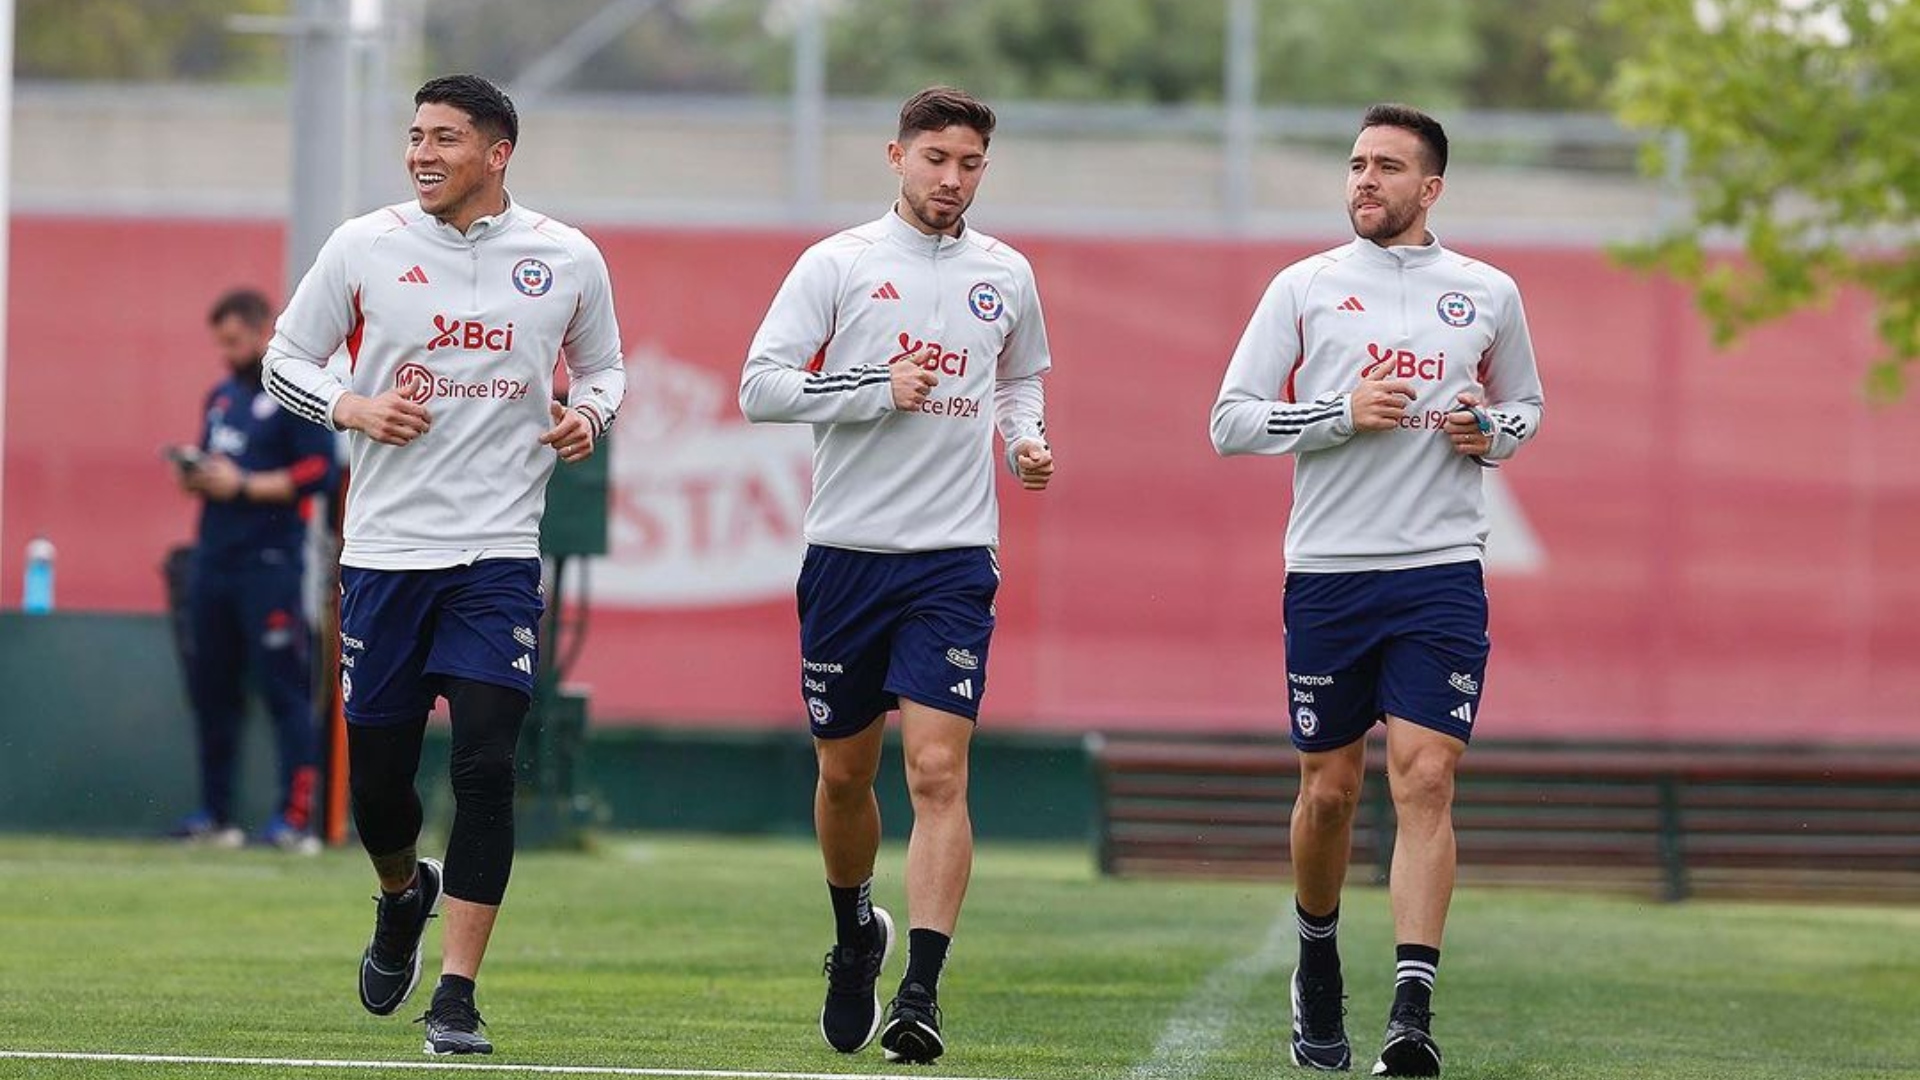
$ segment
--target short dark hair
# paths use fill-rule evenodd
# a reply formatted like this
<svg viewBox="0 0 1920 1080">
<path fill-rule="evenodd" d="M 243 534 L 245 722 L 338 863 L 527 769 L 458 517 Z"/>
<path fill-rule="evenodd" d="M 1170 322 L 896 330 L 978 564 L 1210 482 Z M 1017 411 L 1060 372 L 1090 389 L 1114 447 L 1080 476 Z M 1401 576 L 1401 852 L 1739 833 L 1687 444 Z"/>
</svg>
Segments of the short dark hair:
<svg viewBox="0 0 1920 1080">
<path fill-rule="evenodd" d="M 989 144 L 995 127 L 996 119 L 992 109 L 965 91 L 949 86 L 932 86 L 910 97 L 901 107 L 897 140 L 903 143 L 919 132 L 936 132 L 955 125 L 970 127 L 980 133 L 983 144 Z"/>
<path fill-rule="evenodd" d="M 1449 148 L 1448 138 L 1440 122 L 1421 110 L 1403 104 L 1387 103 L 1371 106 L 1363 116 L 1361 130 L 1377 126 L 1392 126 L 1409 130 L 1419 138 L 1427 152 L 1429 172 L 1434 175 L 1444 176 L 1448 162 Z"/>
<path fill-rule="evenodd" d="M 416 93 L 414 100 L 416 107 L 430 103 L 447 105 L 465 112 L 478 130 L 495 141 L 503 140 L 517 146 L 519 126 L 517 111 L 507 94 L 487 79 L 474 74 L 452 74 L 429 79 Z"/>
<path fill-rule="evenodd" d="M 240 287 L 231 290 L 222 295 L 209 310 L 208 321 L 209 326 L 217 326 L 229 318 L 240 318 L 248 327 L 256 329 L 263 328 L 271 323 L 273 311 L 271 302 L 262 291 L 250 287 Z"/>
</svg>

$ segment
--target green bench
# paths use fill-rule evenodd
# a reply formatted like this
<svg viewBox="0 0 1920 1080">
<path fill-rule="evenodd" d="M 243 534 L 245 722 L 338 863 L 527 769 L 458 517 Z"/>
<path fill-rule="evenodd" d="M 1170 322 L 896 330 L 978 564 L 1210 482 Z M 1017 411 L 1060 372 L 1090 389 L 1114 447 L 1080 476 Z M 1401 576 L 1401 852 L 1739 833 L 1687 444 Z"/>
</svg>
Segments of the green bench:
<svg viewBox="0 0 1920 1080">
<path fill-rule="evenodd" d="M 1537 746 L 1478 744 L 1464 757 L 1456 783 L 1455 820 L 1461 882 L 1575 886 L 1645 893 L 1676 900 L 1692 896 L 1760 896 L 1911 901 L 1920 897 L 1920 749 L 1830 749 L 1628 746 Z M 1100 868 L 1111 875 L 1181 874 L 1236 877 L 1276 877 L 1288 875 L 1288 823 L 1297 786 L 1297 762 L 1291 746 L 1270 740 L 1192 740 L 1091 736 L 1087 742 L 1098 790 Z M 1353 873 L 1384 883 L 1392 856 L 1393 812 L 1382 765 L 1383 751 L 1374 746 L 1354 830 Z"/>
</svg>

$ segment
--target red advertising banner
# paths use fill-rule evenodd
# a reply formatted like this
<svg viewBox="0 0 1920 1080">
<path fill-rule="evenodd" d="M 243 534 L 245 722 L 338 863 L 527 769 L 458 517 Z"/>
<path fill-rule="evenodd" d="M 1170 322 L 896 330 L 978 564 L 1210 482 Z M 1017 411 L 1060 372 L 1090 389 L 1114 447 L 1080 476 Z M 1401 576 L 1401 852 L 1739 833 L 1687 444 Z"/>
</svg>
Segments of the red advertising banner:
<svg viewBox="0 0 1920 1080">
<path fill-rule="evenodd" d="M 1787 319 L 1723 353 L 1712 349 L 1683 292 L 1621 270 L 1593 249 L 1470 249 L 1513 274 L 1523 289 L 1548 396 L 1542 433 L 1511 466 L 1487 475 L 1497 523 L 1489 563 L 1494 649 L 1480 731 L 1503 737 L 1913 742 L 1920 729 L 1920 402 L 1868 405 L 1861 379 L 1878 346 L 1858 298 Z M 1291 465 L 1280 459 L 1217 459 L 1207 440 L 1207 413 L 1234 342 L 1268 278 L 1317 244 L 1015 238 L 1038 270 L 1055 353 L 1048 417 L 1061 471 L 1042 495 L 1002 485 L 1004 587 L 983 724 L 989 728 L 1279 730 L 1285 714 L 1279 591 Z M 613 442 L 613 555 L 590 564 L 591 625 L 573 679 L 591 686 L 596 723 L 802 724 L 792 588 L 809 477 L 810 437 L 802 428 L 746 425 L 733 400 L 743 353 L 773 291 L 811 234 L 594 228 L 612 269 L 634 387 Z M 191 533 L 191 510 L 156 453 L 162 443 L 193 438 L 200 400 L 220 370 L 205 341 L 204 310 L 226 285 L 277 281 L 283 240 L 275 224 L 16 218 L 4 470 L 5 598 L 19 597 L 19 551 L 37 533 L 57 543 L 61 606 L 146 612 L 161 606 L 160 556 Z"/>
</svg>

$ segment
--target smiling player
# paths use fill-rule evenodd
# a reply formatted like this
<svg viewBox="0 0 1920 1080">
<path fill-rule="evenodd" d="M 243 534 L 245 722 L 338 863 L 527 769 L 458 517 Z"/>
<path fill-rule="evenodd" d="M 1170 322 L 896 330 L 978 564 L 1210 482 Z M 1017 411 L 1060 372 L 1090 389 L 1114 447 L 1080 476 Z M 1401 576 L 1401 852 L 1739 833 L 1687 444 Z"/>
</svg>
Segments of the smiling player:
<svg viewBox="0 0 1920 1080">
<path fill-rule="evenodd" d="M 542 609 L 539 531 L 547 482 L 556 462 L 591 456 L 623 401 L 626 380 L 607 270 L 599 252 L 582 233 L 512 201 L 503 180 L 518 137 L 518 116 L 506 94 L 475 75 L 431 79 L 418 92 L 404 160 L 417 198 L 349 221 L 332 234 L 280 319 L 265 362 L 268 390 L 289 409 L 312 422 L 351 432 L 351 473 L 342 556 L 341 660 L 355 824 L 380 882 L 376 928 L 359 966 L 359 1000 L 368 1011 L 387 1016 L 405 1002 L 421 976 L 421 935 L 445 898 L 442 976 L 425 1019 L 426 1051 L 437 1054 L 491 1053 L 474 1000 L 475 982 L 512 868 L 514 752 L 533 689 Z M 450 773 L 456 808 L 444 864 L 416 853 L 423 811 L 414 785 L 426 719 L 435 697 L 447 698 L 452 727 Z M 555 359 L 563 354 L 572 379 L 566 407 L 552 401 Z M 343 345 L 346 363 L 329 363 Z"/>
</svg>

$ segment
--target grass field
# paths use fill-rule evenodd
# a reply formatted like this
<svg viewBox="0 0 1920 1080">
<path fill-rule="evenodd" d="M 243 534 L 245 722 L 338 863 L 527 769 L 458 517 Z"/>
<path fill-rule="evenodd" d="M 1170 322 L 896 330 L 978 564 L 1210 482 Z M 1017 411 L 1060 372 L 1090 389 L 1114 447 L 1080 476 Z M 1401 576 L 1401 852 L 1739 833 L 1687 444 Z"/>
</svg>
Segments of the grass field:
<svg viewBox="0 0 1920 1080">
<path fill-rule="evenodd" d="M 662 1075 L 903 1073 L 955 1078 L 1249 1078 L 1305 1076 L 1285 1063 L 1286 986 L 1295 953 L 1284 885 L 1100 880 L 1083 849 L 984 844 L 942 995 L 950 1053 L 930 1070 L 886 1065 L 876 1049 L 843 1058 L 822 1045 L 815 1026 L 830 926 L 816 855 L 808 841 L 610 835 L 589 854 L 523 854 L 481 986 L 480 1004 L 499 1049 L 488 1065 L 608 1066 Z M 1454 1078 L 1772 1078 L 1853 1080 L 1920 1076 L 1920 910 L 1656 902 L 1573 894 L 1471 890 L 1457 897 L 1436 999 L 1436 1031 Z M 362 1014 L 352 986 L 357 957 L 371 923 L 371 877 L 356 850 L 303 858 L 270 852 L 208 852 L 138 844 L 0 837 L 0 1050 L 409 1063 L 412 1076 L 528 1076 L 528 1071 L 430 1073 L 415 1025 L 427 987 L 395 1018 Z M 1393 954 L 1384 892 L 1350 890 L 1342 932 L 1356 1061 L 1365 1074 L 1383 1026 Z M 303 1065 L 65 1061 L 0 1057 L 0 1077 L 250 1078 L 384 1076 L 395 1072 Z M 885 852 L 876 899 L 901 911 L 900 850 Z"/>
</svg>

